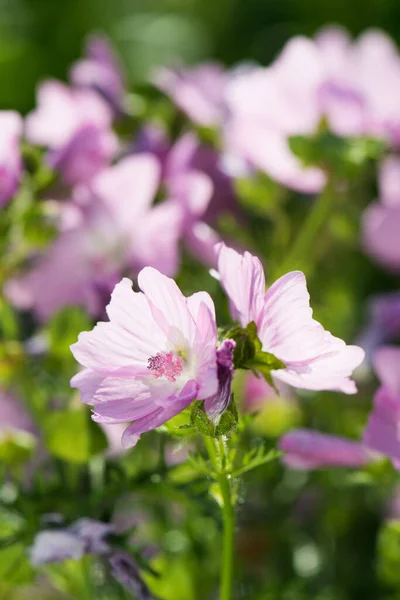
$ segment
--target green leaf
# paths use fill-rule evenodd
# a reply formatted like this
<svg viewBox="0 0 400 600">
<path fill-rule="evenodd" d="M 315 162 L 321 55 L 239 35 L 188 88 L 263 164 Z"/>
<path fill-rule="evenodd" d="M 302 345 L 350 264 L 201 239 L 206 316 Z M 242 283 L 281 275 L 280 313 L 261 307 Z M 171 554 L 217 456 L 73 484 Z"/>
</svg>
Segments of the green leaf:
<svg viewBox="0 0 400 600">
<path fill-rule="evenodd" d="M 48 327 L 48 331 L 50 351 L 56 356 L 62 358 L 66 356 L 72 356 L 70 352 L 70 345 L 77 341 L 78 334 L 82 331 L 91 329 L 91 322 L 83 308 L 70 306 L 60 311 L 52 318 Z"/>
<path fill-rule="evenodd" d="M 47 448 L 52 455 L 63 460 L 73 463 L 83 463 L 88 461 L 90 457 L 98 453 L 107 447 L 107 442 L 104 433 L 100 430 L 99 426 L 92 421 L 88 412 L 84 409 L 67 411 L 60 411 L 48 415 L 45 422 L 45 443 Z"/>
<path fill-rule="evenodd" d="M 364 137 L 356 138 L 346 138 L 337 136 L 326 130 L 326 128 L 321 128 L 315 136 L 293 136 L 289 138 L 289 145 L 293 153 L 300 158 L 305 165 L 316 165 L 334 172 L 338 177 L 346 177 L 359 176 L 361 169 L 371 160 L 378 160 L 386 148 L 385 142 L 371 138 Z"/>
<path fill-rule="evenodd" d="M 400 520 L 389 520 L 383 527 L 380 532 L 378 542 L 378 571 L 380 579 L 385 583 L 400 589 L 400 572 L 399 568 L 400 560 Z"/>
<path fill-rule="evenodd" d="M 234 352 L 234 365 L 235 369 L 243 368 L 247 369 L 249 364 L 253 361 L 257 350 L 261 349 L 261 344 L 258 339 L 257 334 L 257 328 L 255 323 L 251 322 L 244 328 L 237 326 L 231 329 L 227 332 L 226 337 L 232 339 L 237 343 Z"/>
<path fill-rule="evenodd" d="M 21 543 L 16 543 L 1 549 L 0 550 L 0 584 L 11 583 L 15 584 L 28 582 L 32 580 L 34 573 L 32 568 L 30 565 L 25 545 Z"/>
<path fill-rule="evenodd" d="M 205 412 L 204 408 L 203 401 L 193 401 L 192 406 L 190 418 L 191 424 L 200 434 L 211 437 L 215 437 L 215 428 L 213 424 L 209 419 Z"/>
<path fill-rule="evenodd" d="M 32 457 L 37 445 L 37 440 L 35 436 L 28 432 L 20 430 L 9 429 L 2 433 L 0 440 L 0 461 L 10 466 L 16 466 L 25 463 Z"/>
<path fill-rule="evenodd" d="M 238 414 L 234 400 L 233 395 L 232 396 L 231 401 L 225 411 L 221 416 L 219 421 L 215 429 L 215 436 L 218 437 L 222 436 L 226 436 L 230 437 L 237 431 L 238 423 Z"/>
<path fill-rule="evenodd" d="M 231 473 L 232 477 L 235 478 L 240 476 L 258 467 L 266 464 L 280 457 L 283 453 L 280 451 L 273 449 L 267 450 L 263 446 L 259 446 L 251 450 L 243 457 L 241 466 Z"/>
<path fill-rule="evenodd" d="M 236 343 L 236 347 L 234 351 L 234 363 L 235 369 L 242 369 L 251 370 L 256 373 L 260 372 L 271 386 L 275 388 L 270 371 L 285 368 L 285 364 L 271 353 L 262 351 L 262 345 L 258 337 L 257 327 L 255 323 L 251 321 L 245 329 L 238 326 L 230 330 L 226 333 L 226 337 L 234 339 Z"/>
<path fill-rule="evenodd" d="M 0 505 L 0 541 L 13 537 L 21 531 L 25 525 L 25 521 L 21 515 L 14 511 L 8 509 Z"/>
</svg>

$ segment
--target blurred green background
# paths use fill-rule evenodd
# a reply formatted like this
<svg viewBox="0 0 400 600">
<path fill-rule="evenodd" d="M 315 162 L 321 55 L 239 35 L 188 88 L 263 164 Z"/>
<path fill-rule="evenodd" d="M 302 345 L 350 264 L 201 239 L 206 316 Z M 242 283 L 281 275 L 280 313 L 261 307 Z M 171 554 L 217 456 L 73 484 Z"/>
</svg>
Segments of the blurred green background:
<svg viewBox="0 0 400 600">
<path fill-rule="evenodd" d="M 80 56 L 85 35 L 89 32 L 99 30 L 108 33 L 122 57 L 132 84 L 143 79 L 153 65 L 177 61 L 190 62 L 211 58 L 230 64 L 245 60 L 255 60 L 267 64 L 290 36 L 297 34 L 311 35 L 325 23 L 339 23 L 349 28 L 354 35 L 370 26 L 383 28 L 400 42 L 400 2 L 396 0 L 324 0 L 197 0 L 0 0 L 0 107 L 17 109 L 24 112 L 30 109 L 34 102 L 34 90 L 38 79 L 49 77 L 65 78 L 70 64 Z"/>
</svg>

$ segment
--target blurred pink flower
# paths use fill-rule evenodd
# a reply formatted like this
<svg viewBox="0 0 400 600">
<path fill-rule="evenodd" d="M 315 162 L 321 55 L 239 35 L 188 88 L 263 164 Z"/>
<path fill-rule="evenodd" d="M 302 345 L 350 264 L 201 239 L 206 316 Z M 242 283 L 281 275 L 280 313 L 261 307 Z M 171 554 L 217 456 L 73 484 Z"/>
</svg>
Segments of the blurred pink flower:
<svg viewBox="0 0 400 600">
<path fill-rule="evenodd" d="M 97 92 L 106 100 L 107 100 L 116 111 L 120 111 L 122 108 L 125 89 L 125 82 L 121 67 L 106 37 L 100 36 L 89 36 L 86 43 L 85 58 L 81 59 L 74 64 L 70 71 L 70 79 L 73 85 L 79 88 L 86 88 L 91 89 Z"/>
<path fill-rule="evenodd" d="M 118 144 L 116 137 L 111 129 L 112 111 L 105 101 L 94 92 L 87 89 L 78 90 L 71 89 L 59 82 L 50 80 L 40 85 L 38 92 L 38 100 L 39 106 L 27 116 L 25 125 L 27 141 L 49 148 L 48 158 L 49 164 L 56 170 L 61 172 L 65 182 L 71 185 L 89 181 L 92 177 L 109 164 L 116 153 Z"/>
<path fill-rule="evenodd" d="M 188 407 L 194 398 L 202 400 L 217 393 L 218 384 L 216 350 L 217 336 L 213 302 L 207 293 L 201 292 L 185 298 L 174 281 L 149 266 L 139 272 L 138 281 L 141 292 L 133 292 L 131 280 L 123 279 L 115 288 L 106 311 L 111 321 L 99 324 L 90 332 L 81 333 L 77 342 L 71 348 L 76 360 L 86 368 L 72 379 L 71 385 L 80 389 L 82 401 L 94 406 L 94 420 L 105 423 L 117 423 L 134 421 L 123 434 L 122 442 L 125 447 L 134 446 L 142 434 L 161 425 Z"/>
<path fill-rule="evenodd" d="M 37 436 L 37 430 L 31 417 L 16 399 L 10 393 L 5 390 L 0 388 L 0 413 L 1 417 L 0 424 L 0 440 L 9 433 L 21 431 Z"/>
<path fill-rule="evenodd" d="M 338 466 L 355 468 L 363 466 L 371 461 L 373 455 L 369 451 L 367 447 L 361 443 L 337 436 L 325 434 L 306 429 L 298 429 L 285 434 L 280 440 L 278 448 L 284 452 L 283 461 L 287 466 L 296 469 L 302 469 L 307 470 Z"/>
<path fill-rule="evenodd" d="M 21 308 L 33 308 L 41 319 L 46 319 L 57 310 L 71 304 L 85 305 L 92 315 L 101 315 L 105 300 L 125 270 L 137 272 L 146 265 L 150 265 L 169 275 L 174 275 L 178 267 L 178 244 L 181 231 L 182 212 L 177 202 L 167 200 L 161 204 L 152 206 L 158 187 L 160 174 L 157 160 L 149 154 L 130 156 L 96 176 L 89 186 L 76 187 L 74 193 L 77 219 L 61 231 L 59 236 L 28 274 L 7 283 L 7 294 L 14 303 Z M 64 211 L 71 211 L 71 206 L 66 206 Z"/>
<path fill-rule="evenodd" d="M 374 366 L 382 385 L 376 394 L 374 400 L 374 407 L 362 436 L 362 443 L 335 436 L 324 434 L 309 430 L 295 430 L 283 436 L 280 441 L 279 448 L 286 453 L 283 458 L 284 463 L 292 468 L 303 469 L 313 469 L 332 466 L 339 466 L 360 467 L 383 455 L 391 459 L 396 469 L 400 469 L 400 437 L 399 433 L 400 417 L 400 348 L 386 346 L 379 349 L 374 355 Z"/>
<path fill-rule="evenodd" d="M 357 393 L 355 384 L 350 378 L 352 371 L 363 361 L 364 351 L 356 346 L 347 346 L 345 342 L 325 331 L 321 324 L 313 319 L 304 274 L 298 271 L 289 273 L 280 278 L 265 293 L 265 281 L 263 269 L 259 260 L 247 252 L 242 255 L 222 244 L 218 247 L 218 269 L 222 285 L 229 298 L 232 317 L 245 327 L 252 321 L 256 324 L 263 351 L 270 352 L 285 363 L 286 368 L 272 371 L 273 378 L 295 387 L 313 390 L 335 390 L 350 394 Z"/>
<path fill-rule="evenodd" d="M 192 131 L 181 136 L 171 147 L 164 131 L 159 127 L 147 125 L 141 132 L 133 148 L 134 151 L 143 150 L 154 153 L 162 165 L 162 179 L 170 196 L 179 203 L 182 211 L 182 232 L 181 236 L 190 252 L 196 257 L 209 266 L 216 267 L 214 245 L 222 240 L 214 227 L 222 214 L 227 212 L 238 214 L 233 187 L 231 180 L 222 170 L 218 153 L 210 147 L 201 145 L 196 135 Z"/>
<path fill-rule="evenodd" d="M 370 357 L 372 353 L 380 345 L 391 341 L 400 340 L 400 292 L 393 292 L 372 298 L 368 305 L 368 320 L 366 328 L 362 332 L 358 341 L 359 345 L 365 350 L 367 357 Z"/>
<path fill-rule="evenodd" d="M 379 186 L 380 202 L 372 203 L 364 213 L 362 225 L 363 231 L 363 242 L 366 250 L 376 261 L 390 269 L 396 271 L 400 271 L 400 158 L 393 155 L 385 159 L 381 164 L 379 176 Z"/>
<path fill-rule="evenodd" d="M 267 402 L 278 398 L 283 401 L 289 400 L 290 396 L 290 388 L 284 383 L 279 381 L 275 382 L 279 393 L 279 396 L 274 388 L 268 384 L 266 380 L 262 377 L 258 377 L 249 371 L 245 377 L 243 387 L 243 400 L 244 404 L 243 408 L 247 411 L 252 412 L 256 412 L 262 409 L 262 408 Z"/>
<path fill-rule="evenodd" d="M 207 63 L 194 67 L 182 67 L 174 69 L 160 68 L 156 71 L 153 78 L 156 85 L 169 96 L 183 112 L 187 114 L 192 121 L 201 126 L 213 126 L 219 125 L 222 117 L 224 104 L 224 92 L 226 75 L 221 66 L 211 63 Z"/>
<path fill-rule="evenodd" d="M 11 198 L 17 190 L 20 180 L 22 172 L 22 164 L 20 150 L 19 146 L 22 133 L 23 122 L 19 114 L 13 111 L 0 111 L 0 207 L 6 204 Z"/>
<path fill-rule="evenodd" d="M 288 136 L 313 134 L 316 130 L 321 117 L 317 103 L 317 92 L 323 80 L 323 66 L 317 49 L 313 41 L 299 36 L 289 41 L 271 67 L 252 67 L 240 69 L 232 75 L 226 88 L 227 117 L 223 125 L 224 149 L 229 154 L 243 159 L 258 170 L 263 171 L 284 185 L 303 192 L 312 193 L 320 191 L 325 182 L 325 176 L 320 169 L 304 167 L 299 159 L 291 152 L 288 141 Z"/>
<path fill-rule="evenodd" d="M 374 400 L 374 407 L 365 430 L 363 438 L 365 443 L 376 451 L 386 455 L 392 459 L 396 468 L 400 468 L 400 357 L 400 347 L 383 346 L 374 354 L 374 366 L 382 385 L 376 394 Z"/>
</svg>

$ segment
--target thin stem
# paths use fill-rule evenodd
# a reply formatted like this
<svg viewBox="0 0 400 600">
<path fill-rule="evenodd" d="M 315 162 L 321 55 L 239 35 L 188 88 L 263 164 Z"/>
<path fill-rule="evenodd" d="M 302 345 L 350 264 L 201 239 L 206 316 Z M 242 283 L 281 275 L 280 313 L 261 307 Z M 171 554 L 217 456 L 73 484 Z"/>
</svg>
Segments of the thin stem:
<svg viewBox="0 0 400 600">
<path fill-rule="evenodd" d="M 222 550 L 221 573 L 220 600 L 232 600 L 233 578 L 234 548 L 235 512 L 229 475 L 226 472 L 226 462 L 225 447 L 222 439 L 214 440 L 210 438 L 204 437 L 204 442 L 207 450 L 214 470 L 220 493 L 222 502 L 220 503 L 223 521 L 223 537 Z"/>
<path fill-rule="evenodd" d="M 223 501 L 222 509 L 223 523 L 223 541 L 222 556 L 221 577 L 220 600 L 231 600 L 232 596 L 233 580 L 234 545 L 235 512 L 232 501 L 231 490 L 228 476 L 224 474 L 220 476 L 219 480 Z"/>
<path fill-rule="evenodd" d="M 328 182 L 324 190 L 315 201 L 292 246 L 287 256 L 276 272 L 274 279 L 295 268 L 300 268 L 303 270 L 309 269 L 313 263 L 309 258 L 309 254 L 313 253 L 315 244 L 318 236 L 330 215 L 332 208 L 335 204 L 335 187 L 332 182 Z"/>
</svg>

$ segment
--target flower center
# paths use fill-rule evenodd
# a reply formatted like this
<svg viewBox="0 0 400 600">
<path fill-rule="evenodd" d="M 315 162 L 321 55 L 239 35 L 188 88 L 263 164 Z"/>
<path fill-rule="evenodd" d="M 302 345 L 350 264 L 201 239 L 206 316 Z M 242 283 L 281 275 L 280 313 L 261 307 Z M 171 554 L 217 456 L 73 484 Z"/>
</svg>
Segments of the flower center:
<svg viewBox="0 0 400 600">
<path fill-rule="evenodd" d="M 157 379 L 164 376 L 171 382 L 175 382 L 177 377 L 181 375 L 184 365 L 182 357 L 175 355 L 173 351 L 167 352 L 158 352 L 156 355 L 149 358 L 147 367 L 151 373 L 153 377 Z"/>
</svg>

